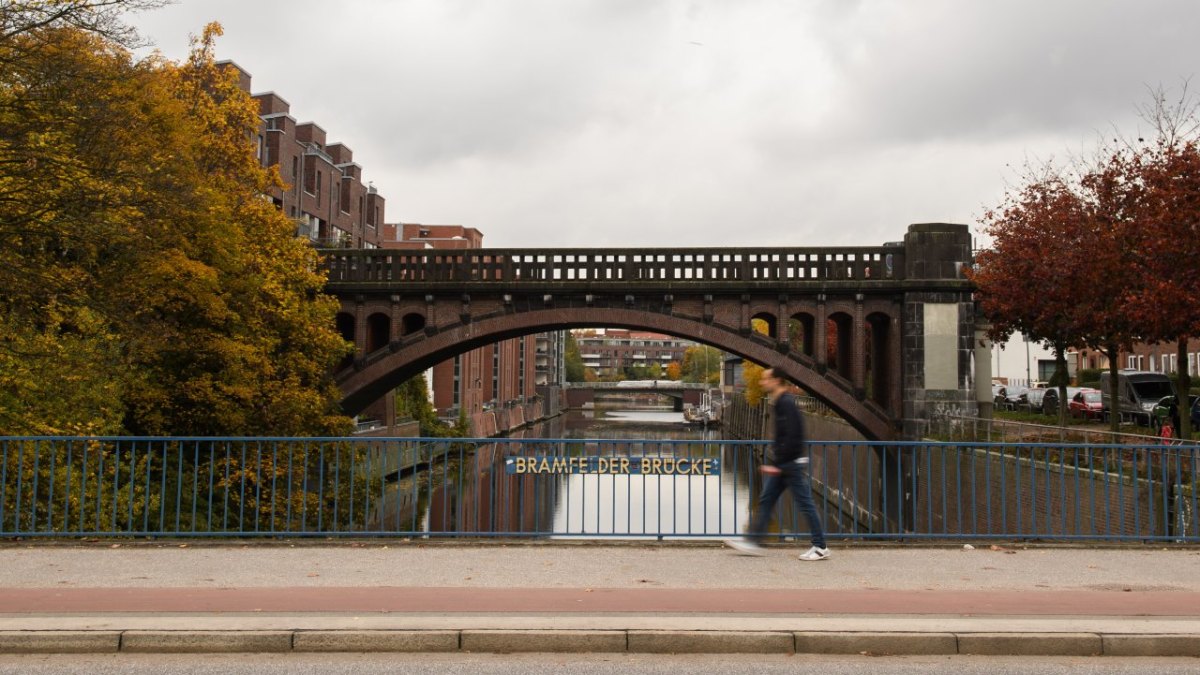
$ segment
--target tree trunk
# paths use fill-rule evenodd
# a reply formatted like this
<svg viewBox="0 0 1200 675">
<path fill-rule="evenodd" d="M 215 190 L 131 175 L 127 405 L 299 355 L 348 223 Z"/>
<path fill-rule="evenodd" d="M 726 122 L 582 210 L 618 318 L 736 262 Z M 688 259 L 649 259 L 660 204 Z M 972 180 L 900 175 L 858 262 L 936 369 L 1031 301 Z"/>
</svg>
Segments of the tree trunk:
<svg viewBox="0 0 1200 675">
<path fill-rule="evenodd" d="M 1059 408 L 1058 415 L 1058 423 L 1060 427 L 1065 427 L 1067 423 L 1067 413 L 1068 403 L 1066 397 L 1066 389 L 1069 382 L 1069 377 L 1065 355 L 1065 347 L 1055 343 L 1054 347 L 1056 368 L 1054 378 L 1057 384 L 1059 394 L 1058 401 Z"/>
<path fill-rule="evenodd" d="M 1188 337 L 1179 337 L 1177 343 L 1177 371 L 1178 375 L 1177 408 L 1179 412 L 1179 423 L 1176 435 L 1185 442 L 1190 441 L 1192 432 L 1191 425 L 1190 385 L 1190 376 L 1187 366 L 1187 357 Z"/>
<path fill-rule="evenodd" d="M 1109 344 L 1106 350 L 1102 350 L 1109 362 L 1109 409 L 1105 411 L 1109 415 L 1110 429 L 1114 434 L 1120 431 L 1120 422 L 1119 373 L 1119 366 L 1118 362 L 1119 348 L 1115 345 Z"/>
</svg>

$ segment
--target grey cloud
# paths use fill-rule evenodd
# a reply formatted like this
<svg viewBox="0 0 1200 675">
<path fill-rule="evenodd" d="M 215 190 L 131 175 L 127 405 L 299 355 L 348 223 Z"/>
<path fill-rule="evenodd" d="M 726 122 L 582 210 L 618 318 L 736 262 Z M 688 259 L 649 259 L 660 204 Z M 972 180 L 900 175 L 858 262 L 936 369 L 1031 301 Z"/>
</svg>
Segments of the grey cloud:
<svg viewBox="0 0 1200 675">
<path fill-rule="evenodd" d="M 1146 84 L 1175 83 L 1200 61 L 1200 44 L 1187 35 L 1200 17 L 1200 5 L 1190 2 L 968 2 L 941 0 L 786 1 L 624 0 L 431 0 L 420 2 L 305 2 L 187 0 L 137 19 L 172 58 L 182 56 L 185 34 L 216 18 L 228 29 L 218 51 L 252 71 L 257 90 L 274 89 L 290 101 L 297 117 L 316 120 L 352 147 L 367 176 L 387 195 L 389 220 L 461 223 L 483 229 L 488 245 L 632 246 L 873 244 L 901 237 L 907 223 L 937 220 L 969 222 L 1002 193 L 1009 163 L 1075 150 L 1113 123 L 1128 125 Z"/>
</svg>

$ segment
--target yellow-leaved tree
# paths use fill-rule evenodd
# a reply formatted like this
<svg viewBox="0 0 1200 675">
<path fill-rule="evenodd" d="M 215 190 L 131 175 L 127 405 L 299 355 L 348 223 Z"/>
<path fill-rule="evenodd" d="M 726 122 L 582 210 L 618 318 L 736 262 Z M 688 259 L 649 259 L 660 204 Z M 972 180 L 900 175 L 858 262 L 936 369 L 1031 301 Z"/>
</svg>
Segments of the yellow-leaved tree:
<svg viewBox="0 0 1200 675">
<path fill-rule="evenodd" d="M 259 165 L 251 141 L 259 123 L 255 102 L 213 58 L 218 25 L 207 26 L 185 62 L 133 57 L 122 37 L 128 35 L 108 8 L 149 3 L 76 1 L 0 4 L 0 351 L 0 434 L 269 435 L 334 435 L 349 431 L 330 372 L 349 347 L 333 328 L 337 302 L 324 294 L 315 251 L 295 235 L 295 225 L 264 196 L 280 177 Z M 4 492 L 2 531 L 82 526 L 59 521 L 67 511 L 49 509 L 48 495 L 70 495 L 80 522 L 132 532 L 150 522 L 187 528 L 291 527 L 283 515 L 300 511 L 322 513 L 330 527 L 347 516 L 336 507 L 363 477 L 317 486 L 309 477 L 323 475 L 316 463 L 346 456 L 349 448 L 310 454 L 302 445 L 278 447 L 268 455 L 167 443 L 160 452 L 137 454 L 104 440 L 85 444 L 52 443 L 40 447 L 39 456 L 4 454 L 5 474 L 48 487 L 40 492 Z M 160 494 L 192 494 L 209 505 L 173 512 Z M 221 476 L 219 496 L 200 487 L 200 476 Z M 100 494 L 112 496 L 112 509 L 102 512 Z"/>
<path fill-rule="evenodd" d="M 313 249 L 295 237 L 295 225 L 263 196 L 280 178 L 259 165 L 250 141 L 258 123 L 256 104 L 213 59 L 213 41 L 221 29 L 215 24 L 204 29 L 186 62 L 174 63 L 157 56 L 136 60 L 123 45 L 98 32 L 58 20 L 0 35 L 0 184 L 0 402 L 0 433 L 116 433 L 186 435 L 302 435 L 342 433 L 349 429 L 329 373 L 348 348 L 334 328 L 335 300 L 324 295 Z"/>
</svg>

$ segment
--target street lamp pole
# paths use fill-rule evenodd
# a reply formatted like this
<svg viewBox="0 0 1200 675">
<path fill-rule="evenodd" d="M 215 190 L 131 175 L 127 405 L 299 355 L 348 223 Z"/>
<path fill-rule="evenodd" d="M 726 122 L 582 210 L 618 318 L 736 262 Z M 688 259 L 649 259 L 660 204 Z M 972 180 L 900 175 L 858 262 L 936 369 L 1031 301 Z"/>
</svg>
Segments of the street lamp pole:
<svg viewBox="0 0 1200 675">
<path fill-rule="evenodd" d="M 1027 387 L 1032 385 L 1031 372 L 1030 342 L 1030 341 L 1027 335 L 1023 335 L 1026 349 L 1027 375 L 1027 381 L 1026 385 Z"/>
</svg>

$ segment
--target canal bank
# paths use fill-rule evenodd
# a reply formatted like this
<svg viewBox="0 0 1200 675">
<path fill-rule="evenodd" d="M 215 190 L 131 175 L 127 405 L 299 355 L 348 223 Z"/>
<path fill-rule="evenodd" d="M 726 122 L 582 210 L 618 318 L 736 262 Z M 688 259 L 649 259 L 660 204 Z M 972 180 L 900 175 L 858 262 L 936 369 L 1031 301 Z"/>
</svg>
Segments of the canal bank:
<svg viewBox="0 0 1200 675">
<path fill-rule="evenodd" d="M 756 405 L 751 405 L 744 395 L 737 394 L 725 409 L 724 424 L 727 438 L 745 440 L 768 440 L 772 434 L 771 409 L 765 398 Z M 820 401 L 810 397 L 801 396 L 796 399 L 804 416 L 808 440 L 818 442 L 841 442 L 864 441 L 865 437 Z"/>
</svg>

